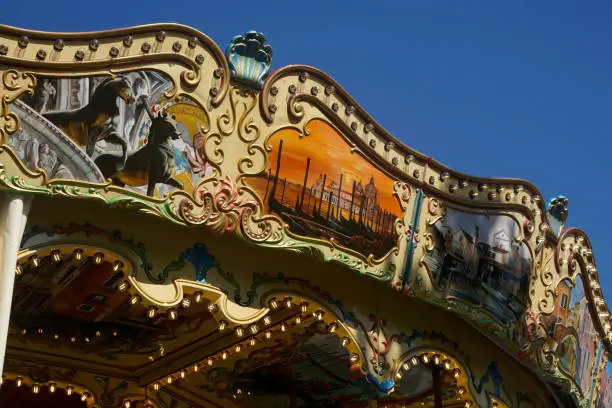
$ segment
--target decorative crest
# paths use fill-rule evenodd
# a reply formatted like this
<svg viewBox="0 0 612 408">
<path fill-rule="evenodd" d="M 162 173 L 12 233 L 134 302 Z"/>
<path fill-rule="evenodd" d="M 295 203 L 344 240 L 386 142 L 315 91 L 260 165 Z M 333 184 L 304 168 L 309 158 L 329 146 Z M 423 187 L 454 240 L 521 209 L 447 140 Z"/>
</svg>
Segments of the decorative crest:
<svg viewBox="0 0 612 408">
<path fill-rule="evenodd" d="M 568 203 L 568 198 L 562 195 L 558 195 L 550 199 L 547 203 L 547 211 L 550 225 L 553 232 L 555 236 L 559 236 L 559 235 L 564 229 L 568 213 L 567 207 Z"/>
<path fill-rule="evenodd" d="M 242 35 L 234 37 L 229 44 L 226 50 L 226 56 L 234 80 L 247 84 L 258 89 L 262 87 L 264 80 L 268 74 L 271 66 L 273 53 L 271 45 L 265 45 L 266 37 L 261 33 L 254 31 L 250 31 Z"/>
</svg>

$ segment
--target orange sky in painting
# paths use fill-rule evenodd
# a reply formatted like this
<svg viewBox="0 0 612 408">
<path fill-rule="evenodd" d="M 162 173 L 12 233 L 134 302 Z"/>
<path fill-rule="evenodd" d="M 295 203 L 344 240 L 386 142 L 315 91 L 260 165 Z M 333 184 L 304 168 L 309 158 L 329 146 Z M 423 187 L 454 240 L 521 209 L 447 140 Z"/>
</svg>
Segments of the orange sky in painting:
<svg viewBox="0 0 612 408">
<path fill-rule="evenodd" d="M 298 131 L 291 129 L 284 129 L 277 132 L 269 139 L 273 149 L 269 156 L 269 162 L 268 167 L 272 169 L 272 176 L 275 172 L 279 141 L 283 139 L 283 149 L 279 179 L 287 178 L 287 180 L 300 185 L 303 183 L 307 157 L 311 158 L 308 182 L 308 187 L 312 186 L 320 174 L 327 174 L 326 186 L 330 184 L 332 180 L 338 183 L 340 179 L 340 174 L 344 173 L 342 190 L 351 193 L 353 180 L 360 181 L 364 187 L 369 183 L 370 177 L 374 177 L 374 181 L 378 191 L 378 201 L 382 208 L 399 216 L 403 215 L 396 199 L 393 195 L 393 180 L 381 172 L 357 153 L 352 153 L 349 146 L 339 133 L 324 121 L 314 120 L 308 124 L 307 128 L 311 134 L 300 139 Z"/>
</svg>

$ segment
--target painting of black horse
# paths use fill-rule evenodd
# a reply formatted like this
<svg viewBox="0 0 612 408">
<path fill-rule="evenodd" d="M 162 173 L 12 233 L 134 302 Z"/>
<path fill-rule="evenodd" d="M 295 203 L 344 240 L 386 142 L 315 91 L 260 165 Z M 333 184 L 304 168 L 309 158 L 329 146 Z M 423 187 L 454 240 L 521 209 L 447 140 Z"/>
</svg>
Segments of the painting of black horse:
<svg viewBox="0 0 612 408">
<path fill-rule="evenodd" d="M 149 132 L 148 143 L 142 148 L 128 156 L 124 166 L 121 158 L 111 154 L 104 154 L 98 157 L 95 161 L 105 178 L 112 180 L 113 184 L 120 186 L 147 186 L 147 195 L 153 197 L 156 183 L 163 183 L 179 189 L 183 188 L 182 183 L 172 177 L 175 167 L 175 156 L 172 146 L 172 141 L 181 138 L 181 133 L 177 126 L 177 122 L 171 117 L 162 111 L 156 115 L 151 110 L 148 97 L 144 96 L 136 102 L 145 109 L 151 121 Z"/>
<path fill-rule="evenodd" d="M 105 78 L 96 88 L 89 103 L 78 109 L 69 111 L 44 113 L 43 116 L 59 128 L 72 140 L 81 147 L 85 146 L 85 150 L 88 156 L 93 157 L 96 143 L 101 139 L 121 146 L 123 163 L 127 159 L 128 145 L 120 129 L 120 119 L 117 98 L 121 98 L 126 104 L 134 103 L 131 82 L 127 77 Z"/>
</svg>

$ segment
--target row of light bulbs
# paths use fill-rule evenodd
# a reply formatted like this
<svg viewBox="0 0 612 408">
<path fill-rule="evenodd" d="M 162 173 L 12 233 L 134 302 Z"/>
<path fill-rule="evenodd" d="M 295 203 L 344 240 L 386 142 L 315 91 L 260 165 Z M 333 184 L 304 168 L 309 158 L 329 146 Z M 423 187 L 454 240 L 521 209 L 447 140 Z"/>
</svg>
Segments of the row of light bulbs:
<svg viewBox="0 0 612 408">
<path fill-rule="evenodd" d="M 86 336 L 82 338 L 83 341 L 88 344 L 92 342 L 94 337 L 102 337 L 102 332 L 99 330 L 94 333 L 94 336 Z M 81 339 L 75 336 L 70 336 L 66 337 L 71 343 L 75 343 Z M 42 336 L 46 333 L 44 328 L 39 328 L 34 330 L 34 332 Z M 51 336 L 53 340 L 59 341 L 63 338 L 57 333 L 55 333 Z M 22 328 L 20 331 L 21 334 L 25 336 L 30 332 L 27 328 Z M 118 336 L 118 332 L 116 329 L 112 331 L 113 338 L 114 337 Z"/>
<path fill-rule="evenodd" d="M 401 364 L 395 375 L 397 380 L 401 380 L 405 374 L 407 372 L 412 368 L 421 364 L 426 365 L 431 365 L 439 367 L 450 373 L 457 381 L 462 373 L 460 368 L 456 367 L 448 357 L 442 354 L 436 353 L 423 353 L 418 356 L 414 356 Z M 466 394 L 467 390 L 463 385 L 457 387 L 458 398 L 462 398 Z M 466 408 L 471 408 L 474 403 L 470 400 L 466 400 L 464 406 Z"/>
<path fill-rule="evenodd" d="M 42 384 L 34 382 L 30 384 L 25 383 L 30 381 L 21 376 L 15 376 L 6 374 L 1 377 L 0 386 L 8 380 L 14 380 L 16 387 L 29 386 L 33 394 L 39 394 L 43 388 L 46 388 L 48 393 L 54 393 L 60 389 L 64 390 L 67 396 L 80 395 L 80 400 L 88 403 L 93 401 L 91 393 L 73 385 L 67 385 L 50 382 Z"/>
<path fill-rule="evenodd" d="M 202 367 L 211 367 L 218 361 L 223 361 L 228 360 L 233 353 L 239 353 L 247 348 L 256 346 L 259 341 L 269 340 L 273 337 L 274 332 L 283 334 L 288 331 L 291 324 L 295 326 L 299 325 L 305 321 L 312 318 L 318 321 L 323 321 L 325 314 L 324 310 L 319 309 L 309 314 L 309 304 L 306 302 L 300 302 L 299 307 L 300 313 L 288 319 L 277 324 L 278 330 L 273 330 L 269 327 L 272 323 L 272 318 L 268 315 L 264 316 L 260 322 L 252 324 L 246 327 L 241 326 L 237 326 L 233 328 L 234 335 L 239 338 L 247 337 L 244 342 L 236 344 L 216 354 L 171 374 L 166 377 L 151 384 L 150 387 L 157 391 L 163 386 L 170 385 L 176 381 L 183 379 L 190 374 L 199 372 Z M 329 333 L 339 334 L 340 325 L 336 322 L 332 320 L 327 326 Z M 218 323 L 218 331 L 224 331 L 229 329 L 229 322 L 221 319 Z M 282 304 L 285 308 L 290 309 L 294 307 L 293 299 L 288 297 L 283 300 Z M 270 308 L 274 310 L 281 308 L 281 302 L 276 299 L 272 299 L 269 303 Z M 356 353 L 351 353 L 349 357 L 352 364 L 356 363 L 360 360 L 360 356 Z M 351 341 L 349 337 L 345 336 L 341 338 L 341 344 L 345 347 L 349 347 Z M 258 340 L 257 336 L 260 332 L 261 327 L 267 328 Z"/>
<path fill-rule="evenodd" d="M 200 304 L 204 299 L 203 293 L 198 291 L 193 294 L 193 296 L 184 296 L 180 303 L 180 308 L 171 307 L 166 310 L 166 316 L 171 320 L 176 320 L 179 316 L 179 309 L 187 310 L 193 303 Z M 153 319 L 160 315 L 160 311 L 158 307 L 151 305 L 146 308 L 147 317 Z M 135 293 L 129 297 L 129 303 L 134 306 L 141 304 L 143 301 L 141 294 Z M 130 283 L 126 279 L 118 284 L 118 290 L 124 292 L 130 289 Z M 211 302 L 207 307 L 207 308 L 210 313 L 215 313 L 219 310 L 217 304 Z"/>
<path fill-rule="evenodd" d="M 104 262 L 105 256 L 103 252 L 97 251 L 91 255 L 87 255 L 83 249 L 78 248 L 68 253 L 68 256 L 72 256 L 77 262 L 83 260 L 85 256 L 91 256 L 93 258 L 94 264 L 99 265 Z M 17 275 L 23 275 L 24 266 L 28 264 L 35 268 L 40 267 L 42 257 L 38 254 L 34 254 L 27 258 L 26 262 L 17 263 L 15 271 Z M 56 263 L 62 262 L 64 254 L 60 249 L 54 249 L 49 252 L 48 256 Z M 123 268 L 124 264 L 119 260 L 115 260 L 113 263 L 113 271 L 117 272 Z"/>
<path fill-rule="evenodd" d="M 50 382 L 42 384 L 34 382 L 32 382 L 29 386 L 33 394 L 39 394 L 45 387 L 49 393 L 54 393 L 62 388 L 68 397 L 75 395 L 80 396 L 80 400 L 87 403 L 89 405 L 95 401 L 90 392 L 81 389 L 72 385 L 68 385 L 58 384 L 54 382 Z M 3 375 L 0 381 L 0 387 L 7 380 L 14 380 L 16 387 L 28 386 L 24 377 L 20 376 Z M 123 408 L 132 408 L 134 402 L 130 400 L 125 400 L 123 403 Z M 154 406 L 147 402 L 144 408 L 154 408 Z"/>
<path fill-rule="evenodd" d="M 15 273 L 19 276 L 23 274 L 25 266 L 29 265 L 35 268 L 39 267 L 43 259 L 49 256 L 53 262 L 58 263 L 62 261 L 64 256 L 71 256 L 76 261 L 81 261 L 87 257 L 92 257 L 94 264 L 99 265 L 103 263 L 106 255 L 98 250 L 91 250 L 91 254 L 80 248 L 75 249 L 62 252 L 62 250 L 57 248 L 49 251 L 48 253 L 42 252 L 29 256 L 26 260 L 17 263 Z M 124 264 L 121 260 L 114 260 L 112 264 L 113 272 L 118 272 L 123 270 Z M 91 336 L 85 336 L 82 340 L 86 343 L 91 343 L 94 337 L 101 337 L 101 332 L 97 331 Z M 70 342 L 75 343 L 80 340 L 75 336 L 66 337 Z M 45 334 L 44 328 L 38 328 L 33 331 L 41 335 Z M 28 328 L 22 328 L 20 331 L 22 335 L 28 334 Z M 55 340 L 60 340 L 60 335 L 56 333 L 51 336 Z M 112 330 L 113 337 L 118 335 L 116 330 Z"/>
</svg>

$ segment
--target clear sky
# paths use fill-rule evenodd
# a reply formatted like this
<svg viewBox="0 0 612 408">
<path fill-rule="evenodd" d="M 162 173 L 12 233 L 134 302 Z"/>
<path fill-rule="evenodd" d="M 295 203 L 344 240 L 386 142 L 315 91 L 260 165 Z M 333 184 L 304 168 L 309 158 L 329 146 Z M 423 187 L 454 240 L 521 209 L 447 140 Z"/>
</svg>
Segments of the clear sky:
<svg viewBox="0 0 612 408">
<path fill-rule="evenodd" d="M 274 68 L 293 63 L 313 65 L 331 74 L 383 126 L 408 145 L 457 170 L 477 176 L 525 178 L 536 185 L 545 198 L 561 193 L 569 197 L 569 225 L 583 228 L 590 237 L 606 298 L 612 302 L 612 253 L 606 245 L 612 199 L 612 160 L 608 149 L 612 148 L 612 5 L 609 0 L 523 0 L 501 1 L 482 0 L 358 1 L 189 1 L 177 0 L 161 2 L 32 0 L 15 3 L 0 15 L 0 23 L 35 29 L 58 31 L 86 31 L 157 22 L 180 22 L 201 30 L 223 47 L 233 36 L 252 29 L 264 32 L 274 48 Z"/>
</svg>

